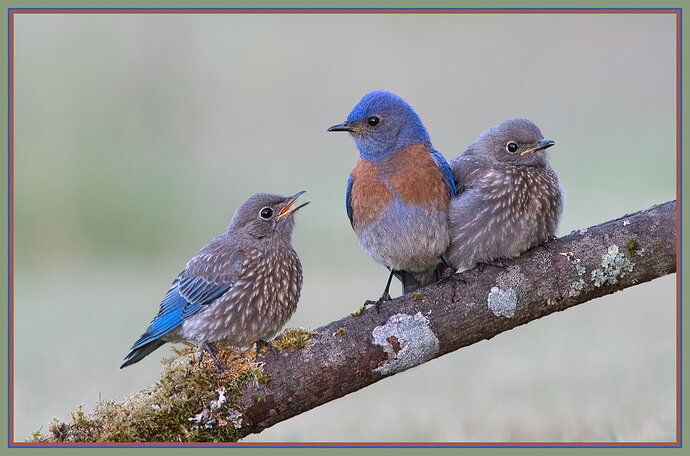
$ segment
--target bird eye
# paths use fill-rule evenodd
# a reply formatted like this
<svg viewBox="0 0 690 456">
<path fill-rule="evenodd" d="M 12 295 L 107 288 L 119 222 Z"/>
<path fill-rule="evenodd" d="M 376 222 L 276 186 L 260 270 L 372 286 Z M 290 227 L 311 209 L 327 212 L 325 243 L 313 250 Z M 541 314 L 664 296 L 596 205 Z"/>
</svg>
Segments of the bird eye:
<svg viewBox="0 0 690 456">
<path fill-rule="evenodd" d="M 511 141 L 509 142 L 508 142 L 506 146 L 506 150 L 511 153 L 515 153 L 518 149 L 518 144 L 512 141 Z"/>
<path fill-rule="evenodd" d="M 372 116 L 367 119 L 367 121 L 368 125 L 373 126 L 375 126 L 379 124 L 380 120 L 380 118 L 376 116 Z"/>
<path fill-rule="evenodd" d="M 260 210 L 259 217 L 262 219 L 269 219 L 271 218 L 273 214 L 273 210 L 269 207 L 265 207 Z"/>
</svg>

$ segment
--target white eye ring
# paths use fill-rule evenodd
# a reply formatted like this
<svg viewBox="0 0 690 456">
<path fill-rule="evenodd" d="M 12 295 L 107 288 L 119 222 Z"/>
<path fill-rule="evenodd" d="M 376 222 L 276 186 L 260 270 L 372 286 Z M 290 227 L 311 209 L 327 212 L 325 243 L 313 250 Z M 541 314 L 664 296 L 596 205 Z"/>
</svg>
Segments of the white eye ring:
<svg viewBox="0 0 690 456">
<path fill-rule="evenodd" d="M 507 151 L 512 154 L 512 153 L 516 153 L 518 149 L 519 148 L 517 143 L 513 141 L 511 141 L 507 143 L 506 147 L 506 151 Z"/>
<path fill-rule="evenodd" d="M 274 210 L 269 207 L 264 207 L 259 211 L 259 215 L 258 215 L 260 219 L 266 220 L 270 219 L 273 215 L 273 211 Z"/>
</svg>

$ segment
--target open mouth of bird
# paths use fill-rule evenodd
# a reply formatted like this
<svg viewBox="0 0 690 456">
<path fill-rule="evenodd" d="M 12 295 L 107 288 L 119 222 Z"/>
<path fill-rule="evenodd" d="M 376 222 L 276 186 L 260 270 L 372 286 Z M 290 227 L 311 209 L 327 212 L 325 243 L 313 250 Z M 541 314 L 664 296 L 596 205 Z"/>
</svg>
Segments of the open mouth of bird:
<svg viewBox="0 0 690 456">
<path fill-rule="evenodd" d="M 276 218 L 276 220 L 280 219 L 295 212 L 310 203 L 308 201 L 303 203 L 299 205 L 295 206 L 296 200 L 307 191 L 300 191 L 289 198 L 286 204 L 280 211 Z"/>
</svg>

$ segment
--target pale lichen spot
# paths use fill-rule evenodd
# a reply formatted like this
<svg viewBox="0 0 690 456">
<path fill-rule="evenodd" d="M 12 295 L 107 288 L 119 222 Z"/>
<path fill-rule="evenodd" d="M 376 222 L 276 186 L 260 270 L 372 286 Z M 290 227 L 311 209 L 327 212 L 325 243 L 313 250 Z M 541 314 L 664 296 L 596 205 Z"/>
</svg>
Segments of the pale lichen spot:
<svg viewBox="0 0 690 456">
<path fill-rule="evenodd" d="M 575 259 L 571 261 L 574 266 L 578 275 L 578 276 L 582 276 L 586 273 L 586 269 L 581 263 L 581 259 Z"/>
<path fill-rule="evenodd" d="M 633 271 L 634 267 L 634 263 L 629 260 L 616 244 L 608 248 L 607 254 L 602 255 L 601 267 L 592 271 L 591 276 L 591 280 L 595 287 L 600 287 L 606 284 L 613 285 L 617 284 L 620 278 L 622 278 L 628 273 Z"/>
<path fill-rule="evenodd" d="M 586 272 L 586 268 L 581 263 L 581 259 L 575 257 L 572 251 L 564 252 L 558 253 L 563 256 L 574 266 L 578 276 L 583 277 Z"/>
<path fill-rule="evenodd" d="M 439 340 L 430 328 L 429 319 L 418 312 L 414 315 L 402 314 L 396 314 L 390 317 L 384 325 L 375 327 L 372 334 L 374 344 L 382 347 L 387 356 L 387 360 L 383 361 L 375 370 L 383 375 L 392 375 L 423 363 L 435 357 L 439 350 Z"/>
<path fill-rule="evenodd" d="M 496 279 L 496 287 L 503 290 L 507 290 L 512 289 L 516 295 L 518 306 L 528 302 L 529 292 L 531 288 L 531 285 L 527 277 L 521 272 L 521 267 L 513 265 L 508 267 L 506 271 L 499 273 Z"/>
<path fill-rule="evenodd" d="M 488 295 L 487 301 L 489 309 L 497 316 L 507 317 L 510 318 L 514 316 L 517 308 L 518 298 L 516 291 L 512 288 L 506 289 L 502 289 L 498 287 L 492 287 Z"/>
<path fill-rule="evenodd" d="M 584 280 L 580 278 L 570 284 L 570 288 L 568 294 L 569 297 L 577 297 L 581 293 L 584 288 L 586 284 Z"/>
<path fill-rule="evenodd" d="M 233 428 L 238 429 L 242 427 L 242 413 L 237 410 L 233 409 L 231 410 L 230 410 L 226 418 L 227 418 L 228 424 L 230 424 Z"/>
</svg>

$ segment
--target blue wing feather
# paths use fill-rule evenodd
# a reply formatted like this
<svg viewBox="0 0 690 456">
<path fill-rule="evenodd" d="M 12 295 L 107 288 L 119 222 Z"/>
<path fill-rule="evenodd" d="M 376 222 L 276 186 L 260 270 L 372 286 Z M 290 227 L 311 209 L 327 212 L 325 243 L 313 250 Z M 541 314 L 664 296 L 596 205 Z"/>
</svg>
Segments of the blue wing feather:
<svg viewBox="0 0 690 456">
<path fill-rule="evenodd" d="M 352 173 L 350 173 L 347 183 L 346 198 L 346 208 L 347 214 L 351 224 L 354 229 L 353 214 L 352 204 L 351 197 L 351 193 L 353 180 Z"/>
<path fill-rule="evenodd" d="M 210 282 L 200 277 L 185 277 L 183 272 L 176 278 L 168 292 L 162 300 L 158 314 L 150 324 L 146 331 L 132 346 L 133 351 L 163 336 L 177 327 L 186 319 L 194 315 L 206 305 L 211 303 L 220 297 L 231 288 L 232 284 L 218 284 Z"/>
<path fill-rule="evenodd" d="M 223 283 L 213 283 L 201 277 L 192 277 L 194 278 L 184 279 L 180 282 L 179 292 L 186 300 L 188 304 L 182 311 L 182 318 L 185 319 L 197 313 L 204 306 L 214 301 L 219 298 L 231 288 L 233 284 Z"/>
<path fill-rule="evenodd" d="M 444 178 L 447 189 L 451 198 L 455 197 L 457 195 L 457 191 L 453 174 L 451 169 L 449 165 L 441 153 L 435 150 L 434 149 L 431 153 L 436 162 L 439 166 L 444 174 Z"/>
<path fill-rule="evenodd" d="M 134 343 L 129 353 L 125 358 L 120 368 L 136 363 L 166 342 L 162 337 L 179 327 L 186 319 L 196 314 L 231 289 L 240 272 L 242 263 L 243 253 L 241 249 L 237 249 L 231 238 L 227 234 L 223 234 L 209 243 L 187 263 L 185 270 L 177 276 L 161 302 L 158 313 L 142 336 Z M 222 264 L 223 268 L 216 268 Z"/>
</svg>

